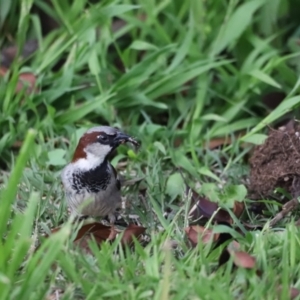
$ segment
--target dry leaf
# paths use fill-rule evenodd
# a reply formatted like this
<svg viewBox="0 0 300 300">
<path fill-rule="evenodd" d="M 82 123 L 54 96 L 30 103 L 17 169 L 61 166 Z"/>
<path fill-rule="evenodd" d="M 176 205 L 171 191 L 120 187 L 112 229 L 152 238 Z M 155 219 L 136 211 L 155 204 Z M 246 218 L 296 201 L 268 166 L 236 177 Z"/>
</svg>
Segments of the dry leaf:
<svg viewBox="0 0 300 300">
<path fill-rule="evenodd" d="M 229 253 L 233 256 L 233 259 L 234 263 L 236 266 L 248 269 L 252 269 L 255 267 L 256 263 L 256 259 L 252 256 L 245 252 L 241 251 L 233 251 Z"/>
<path fill-rule="evenodd" d="M 232 144 L 233 141 L 237 140 L 242 136 L 246 134 L 246 131 L 241 131 L 234 133 L 234 137 L 232 140 L 232 137 L 228 136 L 223 137 L 215 138 L 209 141 L 205 144 L 205 148 L 207 148 L 211 150 L 216 148 L 220 146 L 223 146 Z M 241 146 L 243 145 L 245 144 L 241 144 Z"/>
<path fill-rule="evenodd" d="M 255 257 L 252 256 L 246 252 L 240 250 L 240 245 L 238 242 L 234 241 L 233 241 L 227 246 L 227 250 L 229 253 L 233 258 L 234 263 L 236 266 L 248 269 L 250 269 L 254 268 L 256 264 L 256 260 Z"/>
<path fill-rule="evenodd" d="M 233 251 L 240 251 L 240 247 L 241 248 L 239 243 L 237 241 L 233 240 L 227 247 L 227 249 L 230 251 L 228 252 Z"/>
<path fill-rule="evenodd" d="M 225 210 L 220 208 L 216 202 L 213 202 L 204 197 L 201 196 L 192 189 L 192 199 L 195 204 L 192 208 L 189 213 L 189 218 L 193 221 L 199 220 L 204 218 L 205 219 L 210 219 L 214 214 L 214 221 L 223 223 L 232 224 L 233 221 L 229 213 Z M 233 213 L 237 216 L 235 217 L 240 217 L 243 212 L 244 208 L 244 204 L 240 202 L 234 202 Z M 215 214 L 216 210 L 218 212 Z"/>
<path fill-rule="evenodd" d="M 245 207 L 244 202 L 236 202 L 238 201 L 234 202 L 233 212 L 236 217 L 239 218 L 242 214 L 244 210 Z"/>
<path fill-rule="evenodd" d="M 34 93 L 32 92 L 37 93 L 38 91 L 36 87 L 36 78 L 34 74 L 28 72 L 24 73 L 19 74 L 19 78 L 16 89 L 16 92 L 20 92 L 25 86 L 26 88 L 26 93 L 29 94 Z"/>
<path fill-rule="evenodd" d="M 199 239 L 200 240 L 205 244 L 209 243 L 212 239 L 212 241 L 217 241 L 220 235 L 219 233 L 213 233 L 213 231 L 212 229 L 208 229 L 202 226 L 197 225 L 193 226 L 190 226 L 184 229 L 188 238 L 191 243 L 192 247 L 196 247 L 198 243 Z"/>
<path fill-rule="evenodd" d="M 292 300 L 297 298 L 300 294 L 300 290 L 296 288 L 292 287 L 290 287 L 289 292 L 290 292 L 289 295 L 289 299 Z M 277 290 L 279 295 L 280 293 L 281 295 L 282 287 L 282 286 L 280 285 Z"/>
<path fill-rule="evenodd" d="M 74 241 L 76 241 L 80 239 L 85 235 L 90 234 L 92 234 L 99 239 L 103 240 L 107 240 L 110 236 L 111 232 L 111 227 L 109 226 L 103 225 L 105 224 L 94 222 L 96 223 L 92 223 L 84 225 L 80 228 L 76 237 Z"/>
<path fill-rule="evenodd" d="M 189 216 L 193 221 L 198 220 L 203 218 L 208 219 L 210 219 L 218 209 L 220 210 L 215 214 L 214 219 L 216 221 L 232 224 L 232 220 L 228 212 L 224 210 L 219 208 L 218 204 L 209 200 L 206 198 L 199 195 L 194 191 L 192 191 L 192 197 L 193 199 L 196 203 L 192 208 L 190 211 Z"/>
<path fill-rule="evenodd" d="M 108 226 L 98 223 L 93 223 L 84 225 L 80 228 L 76 237 L 74 240 L 74 244 L 78 246 L 86 252 L 92 254 L 92 252 L 89 246 L 89 241 L 94 240 L 99 247 L 101 244 L 109 239 L 112 233 L 112 228 Z"/>
<path fill-rule="evenodd" d="M 38 91 L 38 89 L 36 87 L 36 77 L 33 73 L 25 72 L 20 74 L 19 75 L 19 76 L 17 84 L 15 91 L 17 93 L 21 91 L 25 88 L 25 90 L 26 94 L 37 93 Z M 0 76 L 4 77 L 8 71 L 8 69 L 4 67 L 1 66 L 0 69 Z"/>
<path fill-rule="evenodd" d="M 300 295 L 300 291 L 296 288 L 292 287 L 290 287 L 290 299 L 294 299 L 298 296 Z"/>
<path fill-rule="evenodd" d="M 232 142 L 230 137 L 222 137 L 220 138 L 216 138 L 209 141 L 205 146 L 205 148 L 207 148 L 211 150 L 220 146 L 232 144 L 230 143 Z"/>
<path fill-rule="evenodd" d="M 94 240 L 99 247 L 104 241 L 114 241 L 118 234 L 123 233 L 121 240 L 122 246 L 128 245 L 132 245 L 133 241 L 133 237 L 139 239 L 141 235 L 145 232 L 146 228 L 133 224 L 129 224 L 125 230 L 120 230 L 113 226 L 107 226 L 101 223 L 95 222 L 94 223 L 86 224 L 81 227 L 78 232 L 74 240 L 74 244 L 78 246 L 86 252 L 88 253 L 92 253 L 89 244 L 89 240 Z M 51 230 L 52 234 L 60 230 L 60 226 Z"/>
<path fill-rule="evenodd" d="M 124 230 L 123 235 L 121 241 L 122 245 L 132 245 L 133 241 L 133 238 L 134 236 L 137 240 L 145 232 L 146 228 L 144 227 L 138 226 L 134 224 L 129 224 L 127 228 Z"/>
<path fill-rule="evenodd" d="M 3 76 L 1 77 L 5 76 L 6 72 L 7 74 L 8 69 L 6 67 L 0 66 L 0 76 Z"/>
<path fill-rule="evenodd" d="M 9 68 L 12 63 L 16 57 L 18 50 L 17 45 L 13 45 L 3 49 L 0 54 L 1 61 L 2 65 L 8 68 Z M 30 40 L 26 41 L 22 50 L 21 57 L 23 59 L 28 57 L 35 52 L 38 48 L 38 41 L 36 40 Z"/>
<path fill-rule="evenodd" d="M 235 266 L 240 267 L 247 269 L 252 269 L 256 267 L 256 258 L 252 256 L 246 252 L 240 250 L 240 245 L 237 241 L 233 241 L 226 247 L 228 248 L 224 249 L 219 258 L 219 266 L 227 262 L 231 256 L 233 257 L 233 261 Z"/>
</svg>

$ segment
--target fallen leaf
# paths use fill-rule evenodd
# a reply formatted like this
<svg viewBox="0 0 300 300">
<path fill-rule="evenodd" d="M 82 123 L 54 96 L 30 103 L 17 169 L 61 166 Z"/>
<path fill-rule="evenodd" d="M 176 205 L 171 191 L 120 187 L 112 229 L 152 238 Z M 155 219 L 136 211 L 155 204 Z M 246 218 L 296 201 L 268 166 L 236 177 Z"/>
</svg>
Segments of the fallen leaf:
<svg viewBox="0 0 300 300">
<path fill-rule="evenodd" d="M 223 137 L 219 138 L 215 138 L 211 140 L 207 143 L 206 143 L 205 147 L 211 150 L 216 148 L 220 146 L 226 145 L 230 145 L 231 143 L 232 142 L 230 137 Z"/>
<path fill-rule="evenodd" d="M 202 226 L 197 225 L 191 226 L 190 226 L 184 229 L 188 238 L 191 243 L 192 247 L 196 247 L 198 243 L 199 240 L 201 240 L 203 244 L 206 244 L 210 242 L 211 240 L 215 242 L 216 241 L 217 241 L 220 235 L 219 233 L 213 233 L 213 231 L 212 229 L 208 229 Z"/>
<path fill-rule="evenodd" d="M 240 247 L 241 248 L 239 243 L 237 241 L 233 240 L 228 246 L 227 249 L 230 251 L 228 252 L 233 251 L 240 251 Z"/>
<path fill-rule="evenodd" d="M 5 76 L 6 72 L 7 74 L 8 69 L 6 67 L 0 66 L 0 76 L 3 76 L 1 77 Z"/>
<path fill-rule="evenodd" d="M 74 244 L 81 248 L 84 252 L 91 254 L 93 254 L 91 248 L 90 250 L 89 242 L 94 239 L 99 248 L 101 244 L 106 241 L 113 241 L 115 238 L 117 234 L 114 228 L 114 227 L 107 226 L 100 223 L 96 223 L 87 224 L 82 226 L 78 232 L 77 236 L 74 240 Z"/>
<path fill-rule="evenodd" d="M 289 290 L 289 299 L 292 300 L 297 298 L 300 294 L 300 290 L 296 288 L 292 287 L 290 287 Z M 280 293 L 281 295 L 282 287 L 282 286 L 280 285 L 277 290 L 279 295 Z"/>
<path fill-rule="evenodd" d="M 230 253 L 233 258 L 234 263 L 236 266 L 248 269 L 252 269 L 255 267 L 256 263 L 256 259 L 252 256 L 245 252 L 241 251 L 234 251 Z"/>
<path fill-rule="evenodd" d="M 137 240 L 146 230 L 146 228 L 144 227 L 138 226 L 134 224 L 129 224 L 127 228 L 124 230 L 123 235 L 121 241 L 122 245 L 132 245 L 133 241 L 133 237 L 135 237 Z"/>
<path fill-rule="evenodd" d="M 220 266 L 225 263 L 229 260 L 230 256 L 233 257 L 233 261 L 235 266 L 247 269 L 252 269 L 256 267 L 256 258 L 252 256 L 246 252 L 240 250 L 240 245 L 237 241 L 233 241 L 224 249 L 219 258 L 219 266 Z"/>
<path fill-rule="evenodd" d="M 205 143 L 205 148 L 212 150 L 218 147 L 223 146 L 229 145 L 233 142 L 237 140 L 246 134 L 247 132 L 242 130 L 235 133 L 234 132 L 232 136 L 217 137 L 210 140 Z M 246 144 L 244 143 L 243 143 L 239 145 L 242 147 Z"/>
<path fill-rule="evenodd" d="M 78 246 L 86 252 L 92 254 L 92 252 L 89 246 L 89 241 L 94 239 L 96 243 L 99 247 L 104 241 L 111 241 L 111 242 L 115 240 L 118 234 L 123 233 L 121 240 L 122 247 L 126 245 L 131 246 L 133 242 L 133 237 L 139 240 L 140 236 L 145 232 L 146 228 L 144 227 L 138 226 L 134 224 L 129 224 L 125 230 L 120 230 L 113 226 L 107 226 L 101 223 L 95 222 L 94 223 L 86 224 L 81 227 L 78 231 L 77 235 L 74 240 L 74 244 Z M 60 230 L 60 226 L 51 230 L 52 234 Z"/>
<path fill-rule="evenodd" d="M 80 228 L 76 237 L 74 240 L 75 241 L 79 240 L 80 239 L 85 235 L 89 234 L 93 234 L 97 239 L 106 240 L 110 237 L 111 233 L 111 227 L 109 226 L 103 225 L 105 224 L 94 222 L 96 223 L 92 223 L 84 225 Z"/>
<path fill-rule="evenodd" d="M 233 241 L 227 246 L 227 250 L 229 253 L 233 258 L 234 263 L 236 266 L 248 269 L 250 269 L 254 268 L 256 264 L 256 260 L 255 257 L 252 256 L 246 252 L 240 250 L 240 245 L 238 242 L 234 241 Z"/>
<path fill-rule="evenodd" d="M 290 299 L 294 299 L 298 296 L 300 295 L 300 290 L 296 288 L 292 287 L 290 287 Z"/>
<path fill-rule="evenodd" d="M 25 88 L 25 90 L 26 94 L 37 93 L 38 91 L 38 89 L 36 87 L 36 77 L 33 73 L 25 72 L 20 74 L 19 75 L 19 76 L 16 88 L 15 87 L 15 92 L 17 93 L 21 91 Z M 0 69 L 0 76 L 4 77 L 8 71 L 8 69 L 4 67 L 1 66 Z"/>
<path fill-rule="evenodd" d="M 205 218 L 205 219 L 209 219 L 214 215 L 214 216 L 214 220 L 223 222 L 231 224 L 232 220 L 228 212 L 224 210 L 219 208 L 218 204 L 198 195 L 194 190 L 192 193 L 193 200 L 197 199 L 196 203 L 192 208 L 190 211 L 189 216 L 192 221 L 194 221 Z M 217 210 L 219 211 L 215 214 L 215 216 L 214 214 Z"/>
<path fill-rule="evenodd" d="M 3 49 L 0 54 L 1 54 L 1 61 L 2 65 L 8 68 L 9 68 L 12 63 L 17 55 L 18 49 L 16 45 L 13 45 Z M 26 41 L 22 50 L 21 56 L 22 58 L 26 58 L 35 52 L 38 48 L 38 44 L 37 40 L 30 40 Z"/>
<path fill-rule="evenodd" d="M 201 196 L 192 189 L 192 197 L 194 204 L 189 213 L 189 217 L 192 222 L 203 219 L 209 219 L 213 216 L 214 221 L 230 224 L 234 223 L 229 213 L 225 210 L 220 208 L 218 204 L 209 200 L 206 198 Z M 234 203 L 233 212 L 237 218 L 240 217 L 244 210 L 244 203 L 235 201 Z"/>
<path fill-rule="evenodd" d="M 34 93 L 32 92 L 37 93 L 38 91 L 36 88 L 36 77 L 33 73 L 25 72 L 26 73 L 21 73 L 19 76 L 19 78 L 16 89 L 16 92 L 20 92 L 22 89 L 26 87 L 26 93 L 29 94 Z"/>
<path fill-rule="evenodd" d="M 237 202 L 234 202 L 233 212 L 236 217 L 239 218 L 242 214 L 243 212 L 245 207 L 244 202 L 240 202 L 236 201 Z"/>
</svg>

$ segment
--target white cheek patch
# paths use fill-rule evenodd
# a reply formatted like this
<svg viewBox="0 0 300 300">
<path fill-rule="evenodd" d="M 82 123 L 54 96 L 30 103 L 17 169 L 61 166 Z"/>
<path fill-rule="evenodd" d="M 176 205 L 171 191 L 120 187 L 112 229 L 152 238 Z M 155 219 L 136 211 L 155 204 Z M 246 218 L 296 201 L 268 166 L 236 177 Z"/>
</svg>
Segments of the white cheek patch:
<svg viewBox="0 0 300 300">
<path fill-rule="evenodd" d="M 100 163 L 103 162 L 107 155 L 111 152 L 112 148 L 110 145 L 101 145 L 101 146 L 94 150 L 95 153 L 96 151 L 96 154 L 94 153 L 87 152 L 87 159 L 89 160 L 90 156 L 91 157 L 97 156 L 100 161 Z M 93 159 L 92 157 L 91 159 Z"/>
<path fill-rule="evenodd" d="M 112 149 L 110 145 L 101 145 L 97 151 L 97 155 L 94 154 L 90 152 L 85 151 L 88 157 L 79 159 L 73 164 L 77 167 L 83 170 L 86 170 L 93 169 L 100 165 L 104 160 L 108 154 L 111 150 Z"/>
</svg>

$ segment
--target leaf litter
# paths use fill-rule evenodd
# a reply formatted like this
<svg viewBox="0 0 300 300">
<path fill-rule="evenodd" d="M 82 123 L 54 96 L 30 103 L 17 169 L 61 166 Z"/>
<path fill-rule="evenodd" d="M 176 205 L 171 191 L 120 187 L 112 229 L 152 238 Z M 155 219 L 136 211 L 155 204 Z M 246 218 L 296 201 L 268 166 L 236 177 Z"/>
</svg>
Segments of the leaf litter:
<svg viewBox="0 0 300 300">
<path fill-rule="evenodd" d="M 126 246 L 132 247 L 134 243 L 134 239 L 141 242 L 143 241 L 143 235 L 147 228 L 133 224 L 129 224 L 124 230 L 122 230 L 114 226 L 108 226 L 98 222 L 92 222 L 94 223 L 83 224 L 79 229 L 73 241 L 75 245 L 82 249 L 86 252 L 92 254 L 91 250 L 89 246 L 90 241 L 94 240 L 99 247 L 104 242 L 112 242 L 121 234 L 120 244 L 125 247 Z M 51 230 L 52 234 L 57 232 L 61 229 L 59 227 Z"/>
<path fill-rule="evenodd" d="M 0 70 L 0 77 L 5 77 L 9 73 L 11 65 L 15 59 L 26 59 L 32 55 L 38 48 L 38 42 L 35 40 L 28 40 L 24 45 L 20 57 L 17 57 L 18 50 L 17 46 L 13 45 L 3 49 L 0 53 L 0 63 L 1 61 Z M 15 88 L 15 93 L 19 93 L 24 90 L 25 94 L 38 93 L 38 89 L 36 85 L 36 81 L 37 79 L 35 74 L 31 72 L 20 72 L 18 75 L 18 79 L 17 84 Z"/>
</svg>

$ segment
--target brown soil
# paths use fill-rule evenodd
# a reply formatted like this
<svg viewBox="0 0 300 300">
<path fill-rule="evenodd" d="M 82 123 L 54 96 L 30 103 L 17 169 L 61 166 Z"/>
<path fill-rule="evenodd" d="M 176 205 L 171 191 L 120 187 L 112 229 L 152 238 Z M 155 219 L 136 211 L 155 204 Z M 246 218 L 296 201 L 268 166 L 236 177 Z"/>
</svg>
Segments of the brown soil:
<svg viewBox="0 0 300 300">
<path fill-rule="evenodd" d="M 274 188 L 283 188 L 294 197 L 298 197 L 300 194 L 300 124 L 293 121 L 290 121 L 287 125 L 276 130 L 272 128 L 269 133 L 269 136 L 263 145 L 255 147 L 252 157 L 250 159 L 250 165 L 251 169 L 250 174 L 249 197 L 253 199 L 262 199 L 274 196 Z"/>
</svg>

